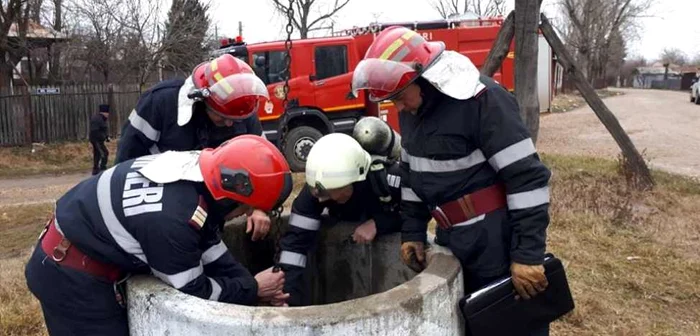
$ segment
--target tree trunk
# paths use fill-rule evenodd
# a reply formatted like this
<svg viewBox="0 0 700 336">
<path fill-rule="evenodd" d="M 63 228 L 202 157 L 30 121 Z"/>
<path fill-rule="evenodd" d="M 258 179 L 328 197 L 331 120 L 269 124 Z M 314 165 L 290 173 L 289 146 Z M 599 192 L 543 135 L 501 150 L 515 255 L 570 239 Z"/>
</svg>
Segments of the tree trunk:
<svg viewBox="0 0 700 336">
<path fill-rule="evenodd" d="M 511 11 L 502 24 L 495 41 L 487 57 L 481 70 L 481 74 L 492 77 L 497 70 L 501 67 L 503 61 L 507 55 L 514 35 L 514 11 Z M 538 0 L 540 6 L 543 0 Z"/>
<path fill-rule="evenodd" d="M 557 57 L 559 62 L 564 68 L 565 72 L 569 74 L 586 101 L 606 128 L 610 133 L 621 149 L 627 166 L 635 176 L 635 180 L 642 189 L 649 189 L 653 187 L 654 182 L 650 172 L 644 160 L 614 115 L 602 101 L 577 67 L 573 59 L 564 46 L 546 17 L 542 14 L 541 18 L 542 22 L 540 27 L 544 35 Z"/>
<path fill-rule="evenodd" d="M 540 4 L 538 0 L 520 0 L 515 2 L 515 12 L 514 17 L 515 29 L 515 94 L 520 107 L 521 116 L 531 134 L 532 140 L 536 144 L 539 127 L 539 120 L 540 114 L 538 96 L 537 91 L 538 21 L 540 10 Z"/>
<path fill-rule="evenodd" d="M 50 77 L 53 82 L 58 81 L 62 79 L 60 67 L 61 49 L 56 43 L 52 43 L 50 47 Z M 58 32 L 62 32 L 62 0 L 54 0 L 55 11 L 54 16 L 54 22 L 53 29 Z"/>
<path fill-rule="evenodd" d="M 514 13 L 512 10 L 503 23 L 499 31 L 495 41 L 489 53 L 481 70 L 481 74 L 492 77 L 501 66 L 502 63 L 508 53 L 510 45 L 514 35 Z"/>
</svg>

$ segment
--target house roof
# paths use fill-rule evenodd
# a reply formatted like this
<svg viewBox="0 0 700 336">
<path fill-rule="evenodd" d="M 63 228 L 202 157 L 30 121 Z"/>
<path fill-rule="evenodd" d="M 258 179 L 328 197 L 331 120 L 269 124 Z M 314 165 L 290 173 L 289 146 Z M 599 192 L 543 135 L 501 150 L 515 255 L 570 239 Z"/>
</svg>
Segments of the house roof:
<svg viewBox="0 0 700 336">
<path fill-rule="evenodd" d="M 51 28 L 45 27 L 38 23 L 31 20 L 28 22 L 27 35 L 27 39 L 40 39 L 57 40 L 61 40 L 68 39 L 68 36 Z M 8 37 L 18 37 L 19 33 L 17 23 L 13 23 L 10 28 L 8 32 Z"/>
<path fill-rule="evenodd" d="M 640 67 L 636 68 L 636 71 L 640 74 L 645 74 L 652 75 L 659 74 L 663 75 L 664 74 L 666 70 L 663 66 L 659 67 L 655 66 L 650 66 L 652 67 Z M 681 74 L 678 71 L 674 70 L 669 67 L 668 74 L 671 75 L 677 75 Z"/>
</svg>

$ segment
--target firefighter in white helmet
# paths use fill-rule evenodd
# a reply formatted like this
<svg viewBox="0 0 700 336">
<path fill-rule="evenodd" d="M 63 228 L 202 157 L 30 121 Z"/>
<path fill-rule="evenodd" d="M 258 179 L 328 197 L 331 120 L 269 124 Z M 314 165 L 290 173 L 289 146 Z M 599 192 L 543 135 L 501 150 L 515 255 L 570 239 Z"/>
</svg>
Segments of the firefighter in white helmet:
<svg viewBox="0 0 700 336">
<path fill-rule="evenodd" d="M 332 220 L 355 222 L 360 223 L 352 235 L 352 240 L 357 243 L 369 243 L 378 235 L 400 231 L 401 219 L 398 210 L 400 199 L 400 176 L 390 168 L 387 174 L 376 174 L 371 168 L 373 162 L 372 157 L 353 137 L 340 133 L 331 133 L 320 138 L 310 150 L 306 163 L 306 184 L 293 202 L 289 225 L 280 242 L 281 253 L 279 259 L 279 264 L 285 273 L 285 291 L 291 295 L 287 302 L 291 306 L 307 305 L 311 303 L 307 284 L 303 282 L 303 272 L 306 265 L 307 252 L 313 248 L 321 225 L 321 214 L 326 208 Z M 389 186 L 392 202 L 382 202 L 375 186 L 382 181 L 375 181 L 378 177 L 385 179 L 384 183 Z"/>
</svg>

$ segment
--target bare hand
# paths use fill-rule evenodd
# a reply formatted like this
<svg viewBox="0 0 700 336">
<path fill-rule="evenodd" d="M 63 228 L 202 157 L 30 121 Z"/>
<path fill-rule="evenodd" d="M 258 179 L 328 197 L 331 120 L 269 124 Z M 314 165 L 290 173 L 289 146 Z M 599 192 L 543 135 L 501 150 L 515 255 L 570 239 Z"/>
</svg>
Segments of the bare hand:
<svg viewBox="0 0 700 336">
<path fill-rule="evenodd" d="M 270 299 L 270 304 L 271 306 L 282 307 L 288 307 L 288 305 L 286 302 L 287 298 L 288 300 L 290 296 L 290 294 L 280 291 Z"/>
<path fill-rule="evenodd" d="M 271 267 L 255 275 L 255 278 L 258 284 L 258 296 L 261 301 L 268 301 L 273 298 L 277 295 L 282 292 L 284 285 L 284 271 L 273 272 Z"/>
<path fill-rule="evenodd" d="M 544 267 L 541 265 L 526 265 L 513 262 L 511 266 L 512 281 L 516 291 L 520 295 L 516 296 L 517 300 L 521 297 L 528 300 L 535 296 L 540 292 L 544 291 L 548 287 L 548 282 L 545 273 Z"/>
<path fill-rule="evenodd" d="M 251 240 L 256 241 L 265 237 L 269 231 L 271 222 L 269 216 L 265 212 L 255 209 L 251 215 L 247 216 L 247 224 L 246 233 L 250 233 L 252 229 L 253 233 Z"/>
<path fill-rule="evenodd" d="M 426 268 L 425 259 L 425 250 L 423 242 L 404 242 L 401 246 L 401 256 L 402 260 L 408 267 L 417 272 L 420 272 Z"/>
<path fill-rule="evenodd" d="M 371 219 L 358 226 L 355 230 L 352 236 L 353 240 L 357 243 L 370 243 L 375 237 L 377 232 L 376 227 L 375 220 Z"/>
</svg>

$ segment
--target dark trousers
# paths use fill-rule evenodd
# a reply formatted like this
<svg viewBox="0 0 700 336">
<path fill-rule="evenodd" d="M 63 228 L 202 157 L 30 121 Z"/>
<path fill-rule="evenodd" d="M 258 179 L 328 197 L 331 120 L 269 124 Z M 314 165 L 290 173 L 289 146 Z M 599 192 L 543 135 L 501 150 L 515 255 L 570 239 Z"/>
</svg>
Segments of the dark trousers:
<svg viewBox="0 0 700 336">
<path fill-rule="evenodd" d="M 448 230 L 443 230 L 438 227 L 436 234 L 436 243 L 448 247 L 459 260 L 462 267 L 464 278 L 465 294 L 471 293 L 487 285 L 496 280 L 509 276 L 510 270 L 510 245 L 512 234 L 504 224 L 507 218 L 506 211 L 502 210 L 490 214 L 482 221 L 466 226 L 454 227 Z M 536 330 L 524 331 L 522 336 L 549 336 L 549 326 Z"/>
<path fill-rule="evenodd" d="M 60 266 L 44 253 L 38 244 L 25 268 L 25 275 L 29 289 L 40 302 L 48 332 L 52 336 L 104 335 L 111 336 L 125 336 L 129 335 L 126 310 L 117 303 L 115 293 L 114 284 L 80 271 Z"/>
<path fill-rule="evenodd" d="M 93 167 L 92 174 L 95 175 L 101 171 L 105 170 L 108 159 L 109 152 L 104 143 L 104 141 L 90 141 L 93 148 Z"/>
</svg>

